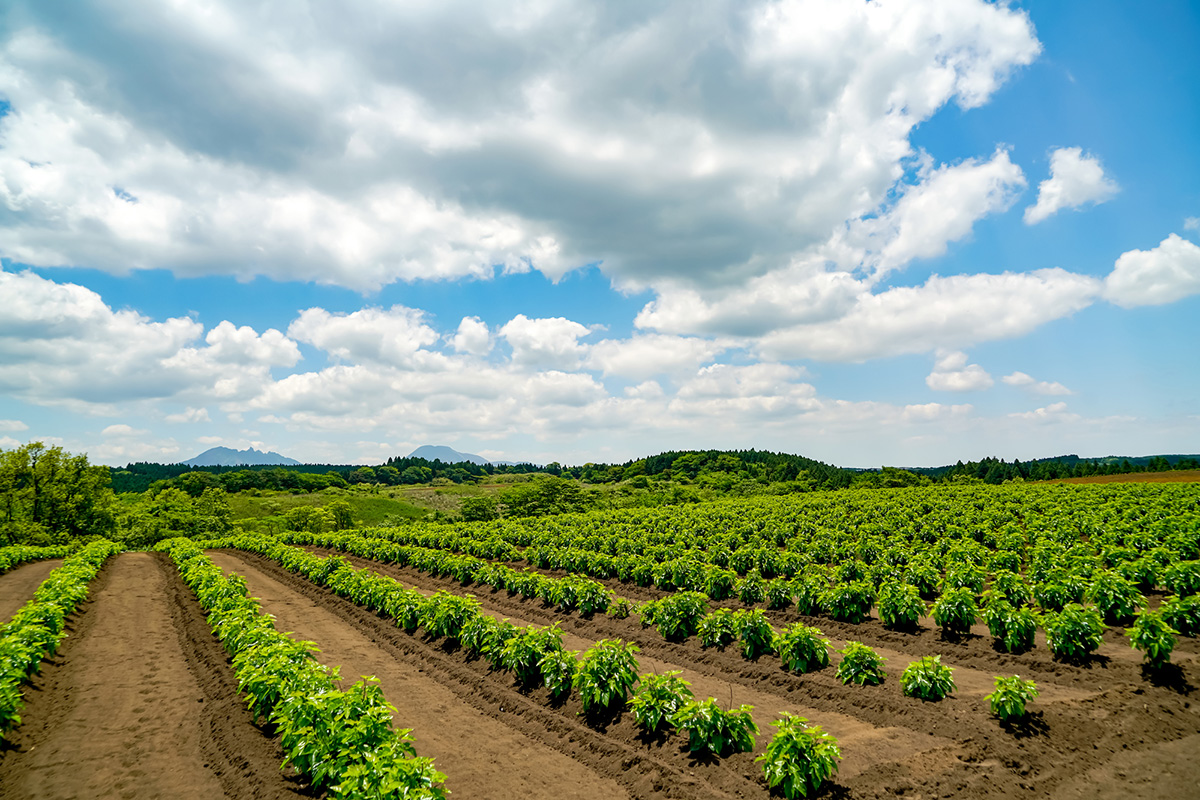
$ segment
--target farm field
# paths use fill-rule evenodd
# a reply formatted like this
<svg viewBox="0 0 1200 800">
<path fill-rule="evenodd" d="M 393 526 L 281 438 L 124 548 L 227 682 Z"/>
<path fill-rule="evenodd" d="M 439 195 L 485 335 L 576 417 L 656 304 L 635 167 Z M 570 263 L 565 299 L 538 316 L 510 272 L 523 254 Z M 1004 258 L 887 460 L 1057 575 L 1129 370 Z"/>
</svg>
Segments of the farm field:
<svg viewBox="0 0 1200 800">
<path fill-rule="evenodd" d="M 873 585 L 880 596 L 895 582 L 923 583 L 922 564 L 936 556 L 938 595 L 961 583 L 983 608 L 1002 583 L 1014 603 L 1025 585 L 1047 620 L 1056 618 L 1049 588 L 1062 582 L 1088 606 L 1106 602 L 1094 587 L 1137 585 L 1137 608 L 1168 614 L 1196 590 L 1189 583 L 1200 532 L 1200 491 L 1193 485 L 1077 487 L 1049 486 L 857 492 L 646 511 L 372 529 L 325 535 L 241 536 L 207 543 L 204 554 L 127 552 L 110 557 L 91 584 L 88 598 L 67 620 L 66 639 L 27 684 L 21 723 L 7 733 L 0 757 L 0 797 L 288 797 L 321 795 L 285 759 L 277 728 L 247 711 L 227 655 L 179 570 L 203 557 L 224 576 L 237 575 L 278 630 L 317 644 L 316 660 L 340 668 L 343 689 L 363 675 L 374 676 L 399 728 L 412 728 L 416 756 L 431 757 L 453 796 L 479 798 L 766 798 L 772 796 L 758 762 L 785 713 L 801 715 L 837 738 L 843 759 L 822 797 L 1191 797 L 1200 779 L 1199 645 L 1194 637 L 1178 636 L 1166 665 L 1147 668 L 1118 623 L 1107 624 L 1090 654 L 1056 658 L 1041 624 L 1028 647 L 1006 652 L 981 616 L 960 632 L 945 631 L 926 606 L 913 627 L 885 625 L 877 595 L 864 619 L 841 613 L 829 598 L 840 588 Z M 760 733 L 746 752 L 693 753 L 682 730 L 644 731 L 627 707 L 584 715 L 578 690 L 556 696 L 540 679 L 525 683 L 466 637 L 475 616 L 518 633 L 555 625 L 566 653 L 586 654 L 604 639 L 636 643 L 639 675 L 679 673 L 698 699 L 713 697 L 723 710 L 749 705 Z M 788 670 L 770 649 L 748 659 L 737 640 L 705 648 L 697 634 L 663 636 L 664 608 L 694 594 L 710 613 L 757 611 L 778 635 L 799 625 L 818 627 L 827 640 L 831 663 L 811 671 Z M 953 670 L 954 690 L 936 702 L 904 695 L 900 676 L 908 663 L 934 655 Z M 990 713 L 987 696 L 1001 675 L 1035 681 L 1039 692 L 1023 721 L 1003 723 Z M 35 561 L 0 575 L 0 608 L 10 616 L 60 561 Z M 853 641 L 883 657 L 886 676 L 878 686 L 842 682 L 835 673 Z M 467 609 L 451 630 L 432 620 L 437 608 Z M 612 612 L 578 613 L 587 597 L 602 597 Z M 789 599 L 769 602 L 765 593 L 783 586 Z M 806 585 L 823 581 L 821 599 L 806 596 Z"/>
</svg>

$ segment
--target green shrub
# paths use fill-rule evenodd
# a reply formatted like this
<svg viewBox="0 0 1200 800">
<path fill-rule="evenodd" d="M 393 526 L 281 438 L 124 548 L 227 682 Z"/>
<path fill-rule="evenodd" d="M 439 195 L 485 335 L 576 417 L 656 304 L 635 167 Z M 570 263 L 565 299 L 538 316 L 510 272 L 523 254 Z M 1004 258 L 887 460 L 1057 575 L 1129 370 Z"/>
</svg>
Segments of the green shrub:
<svg viewBox="0 0 1200 800">
<path fill-rule="evenodd" d="M 806 626 L 802 623 L 795 623 L 778 635 L 776 641 L 776 647 L 781 657 L 784 669 L 795 672 L 806 673 L 820 669 L 830 664 L 829 651 L 829 641 L 823 637 L 822 633 L 818 628 Z"/>
<path fill-rule="evenodd" d="M 839 584 L 829 589 L 821 600 L 821 604 L 835 620 L 858 624 L 868 617 L 874 601 L 874 589 L 863 580 L 848 584 Z"/>
<path fill-rule="evenodd" d="M 990 603 L 982 613 L 992 636 L 1001 642 L 1008 652 L 1023 652 L 1033 647 L 1037 624 L 1036 617 L 1031 609 L 1027 607 L 1015 608 L 1004 600 L 998 599 Z"/>
<path fill-rule="evenodd" d="M 967 633 L 976 620 L 977 610 L 975 599 L 975 592 L 969 588 L 952 588 L 945 591 L 934 605 L 932 612 L 935 621 L 944 631 L 959 634 Z"/>
<path fill-rule="evenodd" d="M 948 666 L 942 664 L 938 655 L 924 657 L 909 664 L 901 675 L 901 682 L 903 694 L 921 699 L 934 701 L 942 699 L 956 688 L 952 675 L 953 670 Z"/>
<path fill-rule="evenodd" d="M 820 790 L 821 786 L 836 773 L 841 755 L 836 739 L 817 725 L 810 726 L 807 719 L 783 711 L 782 718 L 770 724 L 778 729 L 765 751 L 755 760 L 763 763 L 763 774 L 770 789 L 780 788 L 786 800 L 805 797 Z"/>
<path fill-rule="evenodd" d="M 636 723 L 650 733 L 655 732 L 663 722 L 669 723 L 672 716 L 685 705 L 694 699 L 689 683 L 679 677 L 680 671 L 670 671 L 662 675 L 646 674 L 641 676 L 638 687 L 629 703 Z"/>
<path fill-rule="evenodd" d="M 520 683 L 529 685 L 541 681 L 540 663 L 546 654 L 562 650 L 562 635 L 557 623 L 546 627 L 531 626 L 519 629 L 516 635 L 506 641 L 501 648 L 500 661 L 503 668 L 514 673 Z"/>
<path fill-rule="evenodd" d="M 707 597 L 701 593 L 684 591 L 657 600 L 653 615 L 654 623 L 663 637 L 671 641 L 682 641 L 695 633 L 698 623 L 707 610 Z"/>
<path fill-rule="evenodd" d="M 1171 596 L 1165 600 L 1161 608 L 1161 612 L 1165 621 L 1182 635 L 1191 637 L 1200 634 L 1200 595 L 1193 595 L 1186 597 Z"/>
<path fill-rule="evenodd" d="M 774 609 L 786 609 L 792 602 L 792 591 L 790 581 L 785 578 L 775 578 L 767 582 L 765 589 L 767 608 Z"/>
<path fill-rule="evenodd" d="M 753 660 L 764 654 L 775 653 L 775 632 L 761 609 L 750 610 L 740 609 L 734 612 L 733 621 L 744 657 Z"/>
<path fill-rule="evenodd" d="M 677 727 L 687 732 L 689 736 L 689 748 L 691 752 L 708 752 L 718 755 L 728 752 L 747 752 L 753 749 L 758 729 L 751 716 L 753 706 L 743 705 L 735 710 L 726 711 L 720 708 L 713 697 L 703 701 L 690 701 L 672 715 L 671 722 Z"/>
<path fill-rule="evenodd" d="M 718 608 L 701 619 L 697 627 L 697 633 L 702 647 L 724 647 L 737 639 L 738 632 L 734 622 L 734 612 L 724 608 Z"/>
<path fill-rule="evenodd" d="M 844 657 L 835 674 L 845 684 L 853 682 L 859 684 L 881 684 L 886 675 L 882 668 L 885 660 L 872 649 L 864 644 L 852 641 L 847 643 L 846 647 L 838 652 Z"/>
<path fill-rule="evenodd" d="M 918 626 L 919 618 L 926 613 L 926 607 L 920 596 L 919 590 L 913 585 L 892 581 L 884 584 L 880 589 L 877 603 L 880 618 L 885 628 L 900 630 L 913 630 Z"/>
<path fill-rule="evenodd" d="M 765 585 L 757 569 L 751 569 L 744 578 L 737 582 L 735 590 L 740 601 L 747 605 L 752 605 L 763 601 L 766 596 Z"/>
<path fill-rule="evenodd" d="M 1099 611 L 1094 608 L 1086 608 L 1074 603 L 1068 603 L 1061 612 L 1047 614 L 1044 618 L 1044 624 L 1047 634 L 1048 645 L 1055 656 L 1062 658 L 1080 658 L 1096 650 L 1101 645 L 1104 626 Z"/>
<path fill-rule="evenodd" d="M 544 684 L 555 698 L 562 698 L 569 694 L 572 688 L 575 675 L 578 669 L 577 651 L 570 651 L 562 649 L 546 651 L 537 665 L 542 676 Z"/>
<path fill-rule="evenodd" d="M 625 702 L 627 694 L 637 681 L 638 665 L 635 654 L 640 650 L 635 644 L 614 640 L 600 640 L 584 653 L 573 679 L 573 686 L 578 691 L 585 713 L 612 708 Z"/>
<path fill-rule="evenodd" d="M 826 583 L 823 577 L 817 574 L 806 571 L 804 575 L 795 577 L 791 584 L 791 595 L 799 613 L 805 615 L 814 616 L 822 612 L 822 598 L 827 589 Z"/>
<path fill-rule="evenodd" d="M 630 602 L 626 597 L 615 598 L 609 605 L 606 614 L 615 619 L 625 619 L 629 617 L 632 611 L 632 607 Z"/>
<path fill-rule="evenodd" d="M 1146 610 L 1138 614 L 1133 626 L 1127 629 L 1125 635 L 1130 639 L 1132 647 L 1142 652 L 1145 662 L 1153 667 L 1161 667 L 1169 662 L 1171 653 L 1175 645 L 1175 637 L 1178 632 L 1165 622 L 1161 613 Z"/>
<path fill-rule="evenodd" d="M 1144 599 L 1134 584 L 1114 572 L 1105 571 L 1096 574 L 1087 595 L 1088 599 L 1095 604 L 1109 624 L 1126 624 L 1132 619 L 1138 605 L 1144 603 Z"/>
<path fill-rule="evenodd" d="M 1003 721 L 1016 720 L 1023 718 L 1026 714 L 1026 703 L 1039 695 L 1034 681 L 1024 681 L 1015 675 L 1011 677 L 996 676 L 994 684 L 996 690 L 984 698 L 989 701 L 991 713 Z"/>
<path fill-rule="evenodd" d="M 1193 560 L 1176 563 L 1166 568 L 1163 573 L 1164 585 L 1171 591 L 1181 597 L 1193 595 L 1200 593 L 1200 561 Z"/>
<path fill-rule="evenodd" d="M 1032 592 L 1020 575 L 1008 570 L 1001 570 L 995 573 L 990 589 L 993 593 L 1003 596 L 1006 601 L 1012 605 L 1019 607 L 1029 603 L 1033 597 Z"/>
</svg>

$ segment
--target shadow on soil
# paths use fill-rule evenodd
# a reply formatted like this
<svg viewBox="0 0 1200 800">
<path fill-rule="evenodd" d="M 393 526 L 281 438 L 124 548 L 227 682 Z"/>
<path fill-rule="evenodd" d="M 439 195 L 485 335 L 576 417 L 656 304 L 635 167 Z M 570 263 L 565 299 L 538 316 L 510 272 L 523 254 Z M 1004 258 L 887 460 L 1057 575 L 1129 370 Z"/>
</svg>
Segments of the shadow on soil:
<svg viewBox="0 0 1200 800">
<path fill-rule="evenodd" d="M 1045 721 L 1043 711 L 1027 713 L 1023 718 L 1000 721 L 1000 727 L 1015 738 L 1020 739 L 1046 736 L 1049 732 L 1049 726 Z"/>
<path fill-rule="evenodd" d="M 1156 687 L 1165 688 L 1185 696 L 1190 696 L 1195 688 L 1187 679 L 1182 669 L 1178 664 L 1169 663 L 1162 666 L 1156 667 L 1144 663 L 1141 668 L 1143 678 Z"/>
</svg>

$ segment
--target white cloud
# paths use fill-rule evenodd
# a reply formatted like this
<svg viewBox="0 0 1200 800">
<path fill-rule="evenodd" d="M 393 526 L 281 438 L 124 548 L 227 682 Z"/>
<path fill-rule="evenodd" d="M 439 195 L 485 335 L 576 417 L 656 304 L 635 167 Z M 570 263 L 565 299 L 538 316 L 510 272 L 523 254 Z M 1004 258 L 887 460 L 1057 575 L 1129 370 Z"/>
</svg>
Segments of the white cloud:
<svg viewBox="0 0 1200 800">
<path fill-rule="evenodd" d="M 652 334 L 636 336 L 623 340 L 607 339 L 590 346 L 586 362 L 588 368 L 599 370 L 605 376 L 615 375 L 636 380 L 645 380 L 654 376 L 688 371 L 693 372 L 703 364 L 709 362 L 726 349 L 724 345 L 707 339 Z"/>
<path fill-rule="evenodd" d="M 694 3 L 678 1 L 637 9 L 568 3 L 313 6 L 299 25 L 288 10 L 215 0 L 200 10 L 184 5 L 83 3 L 68 19 L 43 3 L 18 1 L 0 44 L 0 87 L 12 108 L 0 122 L 0 205 L 10 213 L 0 231 L 0 255 L 34 265 L 90 265 L 114 271 L 163 267 L 181 274 L 264 275 L 370 289 L 399 280 L 440 279 L 538 269 L 553 277 L 591 262 L 623 281 L 674 279 L 710 286 L 783 268 L 838 227 L 879 208 L 902 175 L 912 129 L 951 102 L 968 109 L 985 103 L 1012 72 L 1035 59 L 1041 48 L 1025 11 L 980 0 L 918 3 L 827 0 Z"/>
<path fill-rule="evenodd" d="M 834 361 L 858 361 L 901 354 L 926 352 L 940 348 L 958 349 L 981 342 L 1020 336 L 1051 320 L 1062 318 L 1090 305 L 1101 289 L 1097 280 L 1055 268 L 1023 273 L 965 275 L 946 277 L 933 276 L 920 287 L 899 287 L 860 296 L 854 308 L 843 317 L 828 322 L 794 326 L 764 335 L 757 346 L 765 356 L 784 359 L 805 358 Z"/>
<path fill-rule="evenodd" d="M 994 383 L 992 377 L 978 364 L 967 364 L 967 355 L 960 351 L 941 351 L 938 356 L 934 369 L 926 378 L 926 383 L 929 388 L 936 391 L 976 391 L 990 388 Z"/>
<path fill-rule="evenodd" d="M 367 308 L 348 314 L 333 314 L 322 308 L 310 308 L 303 311 L 298 318 L 289 325 L 288 335 L 300 341 L 314 345 L 341 361 L 354 364 L 377 363 L 395 365 L 411 365 L 417 358 L 422 348 L 437 342 L 439 337 L 436 331 L 425 322 L 425 312 L 397 305 L 389 309 Z"/>
<path fill-rule="evenodd" d="M 174 414 L 164 416 L 165 421 L 172 423 L 207 423 L 212 421 L 206 408 L 196 408 L 188 407 L 184 411 Z"/>
<path fill-rule="evenodd" d="M 28 430 L 28 425 L 21 421 L 17 420 L 0 419 L 0 431 L 7 432 L 15 432 Z"/>
<path fill-rule="evenodd" d="M 579 323 L 562 317 L 531 319 L 521 313 L 500 328 L 498 334 L 505 338 L 512 349 L 512 361 L 518 365 L 563 369 L 576 369 L 586 352 L 586 348 L 578 342 L 579 338 L 586 336 L 590 333 L 588 328 Z"/>
<path fill-rule="evenodd" d="M 1039 184 L 1039 192 L 1036 204 L 1025 209 L 1024 219 L 1027 224 L 1032 225 L 1041 222 L 1064 208 L 1077 208 L 1086 204 L 1099 204 L 1107 201 L 1119 191 L 1118 185 L 1106 175 L 1098 159 L 1090 155 L 1084 155 L 1081 147 L 1057 148 L 1051 155 L 1050 165 L 1051 177 Z"/>
<path fill-rule="evenodd" d="M 148 434 L 148 430 L 138 430 L 127 424 L 114 424 L 106 427 L 101 431 L 101 436 L 108 437 L 130 437 Z"/>
<path fill-rule="evenodd" d="M 1200 231 L 1200 217 L 1187 217 L 1184 221 L 1183 226 L 1185 230 Z"/>
<path fill-rule="evenodd" d="M 1200 292 L 1200 246 L 1171 233 L 1156 247 L 1148 251 L 1134 250 L 1122 254 L 1117 260 L 1113 270 L 1105 279 L 1104 298 L 1120 307 L 1166 304 Z"/>
<path fill-rule="evenodd" d="M 477 317 L 464 317 L 460 322 L 458 329 L 452 340 L 452 344 L 456 351 L 482 356 L 490 352 L 492 347 L 492 341 L 488 325 Z"/>
<path fill-rule="evenodd" d="M 1058 402 L 1027 412 L 1021 412 L 1009 414 L 1010 418 L 1044 424 L 1067 423 L 1077 422 L 1082 419 L 1081 415 L 1069 411 L 1065 402 Z"/>
<path fill-rule="evenodd" d="M 212 359 L 220 363 L 246 365 L 294 366 L 300 359 L 300 353 L 296 343 L 290 340 L 277 330 L 269 329 L 260 335 L 248 326 L 238 327 L 227 321 L 223 321 L 206 334 L 205 341 L 209 345 L 208 352 Z"/>
<path fill-rule="evenodd" d="M 1013 386 L 1025 388 L 1037 394 L 1050 395 L 1069 395 L 1074 393 L 1068 388 L 1059 382 L 1038 381 L 1024 372 L 1017 371 L 1009 375 L 1003 377 L 1002 381 L 1006 384 Z"/>
<path fill-rule="evenodd" d="M 877 255 L 867 257 L 882 273 L 903 266 L 916 258 L 928 258 L 944 254 L 949 243 L 967 237 L 977 219 L 1008 209 L 1026 183 L 1022 170 L 1011 161 L 1007 150 L 997 150 L 990 161 L 982 162 L 970 158 L 960 164 L 923 172 L 921 182 L 907 189 L 888 214 L 854 223 L 851 227 L 851 237 L 865 237 L 869 248 L 878 250 Z"/>
</svg>

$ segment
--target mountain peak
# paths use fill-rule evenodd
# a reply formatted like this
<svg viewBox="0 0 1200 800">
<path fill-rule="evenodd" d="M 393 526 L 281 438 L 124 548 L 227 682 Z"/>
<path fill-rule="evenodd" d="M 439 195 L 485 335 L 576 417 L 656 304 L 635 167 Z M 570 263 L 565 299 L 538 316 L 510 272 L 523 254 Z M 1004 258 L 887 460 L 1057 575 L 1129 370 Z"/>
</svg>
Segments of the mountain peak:
<svg viewBox="0 0 1200 800">
<path fill-rule="evenodd" d="M 260 451 L 252 447 L 245 450 L 238 450 L 221 446 L 208 449 L 190 460 L 179 462 L 187 466 L 239 466 L 262 465 L 298 465 L 302 462 L 287 457 L 272 451 Z"/>
</svg>

